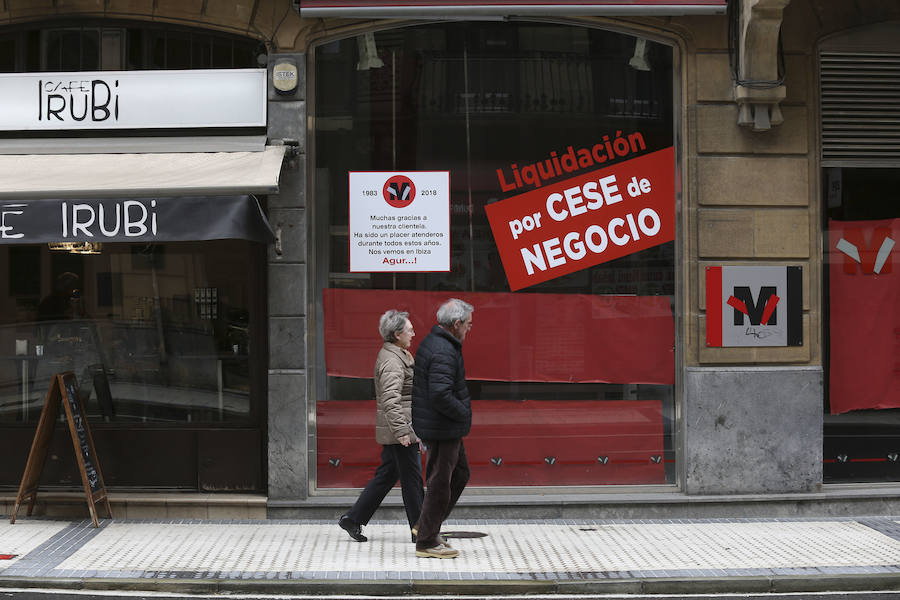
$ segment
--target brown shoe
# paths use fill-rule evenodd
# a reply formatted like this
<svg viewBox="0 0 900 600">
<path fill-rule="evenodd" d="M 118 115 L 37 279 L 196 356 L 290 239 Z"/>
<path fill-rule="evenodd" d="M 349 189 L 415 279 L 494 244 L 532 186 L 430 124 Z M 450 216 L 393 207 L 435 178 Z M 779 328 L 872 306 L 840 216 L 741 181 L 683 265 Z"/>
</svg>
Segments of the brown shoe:
<svg viewBox="0 0 900 600">
<path fill-rule="evenodd" d="M 446 559 L 455 558 L 459 555 L 459 551 L 443 544 L 439 544 L 433 547 L 423 550 L 416 549 L 416 557 L 429 558 L 435 558 Z"/>
</svg>

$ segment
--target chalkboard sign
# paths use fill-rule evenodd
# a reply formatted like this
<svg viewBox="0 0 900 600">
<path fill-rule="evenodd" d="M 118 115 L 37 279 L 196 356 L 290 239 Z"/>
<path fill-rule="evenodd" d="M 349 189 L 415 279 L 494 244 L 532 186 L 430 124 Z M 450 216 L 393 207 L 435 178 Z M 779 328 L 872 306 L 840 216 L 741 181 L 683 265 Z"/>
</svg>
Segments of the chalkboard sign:
<svg viewBox="0 0 900 600">
<path fill-rule="evenodd" d="M 94 526 L 99 526 L 95 504 L 102 501 L 111 519 L 112 515 L 91 434 L 80 397 L 76 377 L 71 371 L 54 375 L 47 394 L 14 507 L 11 516 L 10 523 L 15 523 L 16 514 L 21 503 L 30 500 L 26 515 L 31 516 L 36 500 L 41 472 L 45 463 L 56 420 L 59 413 L 59 405 L 62 401 L 90 513 Z"/>
</svg>

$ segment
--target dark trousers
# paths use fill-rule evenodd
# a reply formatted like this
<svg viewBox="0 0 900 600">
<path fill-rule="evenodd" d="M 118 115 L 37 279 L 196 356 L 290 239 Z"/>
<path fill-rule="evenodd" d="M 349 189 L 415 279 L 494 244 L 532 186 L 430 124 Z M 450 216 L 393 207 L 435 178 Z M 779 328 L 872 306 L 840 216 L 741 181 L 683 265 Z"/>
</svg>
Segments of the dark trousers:
<svg viewBox="0 0 900 600">
<path fill-rule="evenodd" d="M 422 550 L 436 546 L 442 524 L 449 516 L 466 485 L 471 475 L 462 439 L 426 441 L 427 451 L 426 474 L 427 491 L 419 521 L 416 548 Z"/>
<path fill-rule="evenodd" d="M 384 445 L 381 456 L 381 464 L 377 467 L 373 477 L 363 490 L 355 504 L 347 514 L 354 522 L 363 525 L 367 524 L 387 494 L 399 480 L 401 484 L 401 491 L 407 518 L 411 528 L 418 522 L 422 508 L 424 495 L 419 447 L 416 442 L 405 447 L 401 444 Z"/>
</svg>

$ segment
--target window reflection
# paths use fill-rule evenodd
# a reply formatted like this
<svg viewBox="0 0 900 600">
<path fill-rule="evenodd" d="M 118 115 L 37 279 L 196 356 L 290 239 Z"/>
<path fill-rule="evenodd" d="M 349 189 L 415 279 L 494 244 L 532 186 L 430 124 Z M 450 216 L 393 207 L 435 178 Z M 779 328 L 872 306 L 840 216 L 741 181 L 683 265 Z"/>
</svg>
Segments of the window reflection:
<svg viewBox="0 0 900 600">
<path fill-rule="evenodd" d="M 0 422 L 34 421 L 38 418 L 52 374 L 66 371 L 75 372 L 90 417 L 112 422 L 164 423 L 213 422 L 246 422 L 253 416 L 250 399 L 254 383 L 251 374 L 251 314 L 256 312 L 250 293 L 255 263 L 262 251 L 257 245 L 239 240 L 151 245 L 103 244 L 100 255 L 81 255 L 51 251 L 45 246 L 0 247 L 0 264 L 7 265 L 9 294 L 0 294 L 0 357 Z M 23 272 L 24 265 L 31 265 L 32 273 Z"/>
<path fill-rule="evenodd" d="M 27 30 L 19 33 L 0 35 L 0 72 L 75 71 L 159 69 L 254 68 L 259 66 L 257 56 L 266 52 L 264 47 L 259 41 L 168 25 L 164 27 L 142 23 L 139 27 L 100 25 L 85 22 L 85 25 Z"/>
</svg>

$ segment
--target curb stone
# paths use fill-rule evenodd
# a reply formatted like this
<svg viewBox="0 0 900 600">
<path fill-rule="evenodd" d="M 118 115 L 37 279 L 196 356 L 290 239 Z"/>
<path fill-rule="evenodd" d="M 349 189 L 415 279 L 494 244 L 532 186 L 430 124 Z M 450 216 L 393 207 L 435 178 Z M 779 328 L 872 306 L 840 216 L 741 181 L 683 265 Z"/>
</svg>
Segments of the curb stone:
<svg viewBox="0 0 900 600">
<path fill-rule="evenodd" d="M 771 577 L 765 576 L 730 576 L 726 577 L 666 578 L 641 579 L 641 593 L 652 594 L 687 594 L 710 593 L 767 593 L 772 591 Z"/>
<path fill-rule="evenodd" d="M 795 592 L 857 591 L 883 591 L 900 590 L 900 573 L 877 573 L 873 574 L 820 575 L 813 577 L 791 576 L 772 576 L 772 591 L 780 593 Z"/>
<path fill-rule="evenodd" d="M 191 579 L 60 578 L 0 577 L 0 588 L 50 589 L 54 590 L 133 591 L 201 594 L 227 594 L 242 593 L 266 595 L 349 595 L 392 596 L 418 594 L 423 595 L 459 595 L 592 594 L 620 594 L 627 595 L 650 594 L 727 593 L 777 593 L 843 591 L 879 591 L 900 590 L 900 573 L 892 574 L 873 574 L 819 575 L 809 576 L 743 576 L 684 578 L 646 578 L 579 581 L 553 579 L 536 581 L 510 580 L 372 580 L 199 580 Z"/>
</svg>

